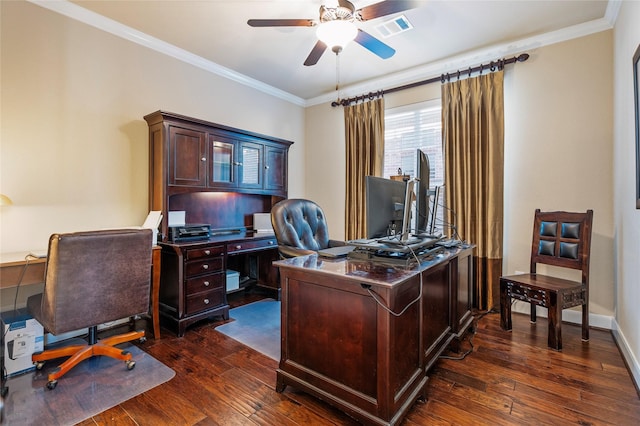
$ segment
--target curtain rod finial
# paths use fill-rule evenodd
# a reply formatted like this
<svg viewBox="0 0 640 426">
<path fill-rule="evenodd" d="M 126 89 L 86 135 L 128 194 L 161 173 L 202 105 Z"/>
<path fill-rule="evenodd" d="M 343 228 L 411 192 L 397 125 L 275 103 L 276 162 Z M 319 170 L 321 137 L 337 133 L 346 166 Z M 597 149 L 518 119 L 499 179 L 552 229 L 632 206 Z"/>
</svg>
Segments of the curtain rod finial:
<svg viewBox="0 0 640 426">
<path fill-rule="evenodd" d="M 526 53 L 523 53 L 517 57 L 517 61 L 522 62 L 526 61 L 529 57 L 530 55 Z"/>
</svg>

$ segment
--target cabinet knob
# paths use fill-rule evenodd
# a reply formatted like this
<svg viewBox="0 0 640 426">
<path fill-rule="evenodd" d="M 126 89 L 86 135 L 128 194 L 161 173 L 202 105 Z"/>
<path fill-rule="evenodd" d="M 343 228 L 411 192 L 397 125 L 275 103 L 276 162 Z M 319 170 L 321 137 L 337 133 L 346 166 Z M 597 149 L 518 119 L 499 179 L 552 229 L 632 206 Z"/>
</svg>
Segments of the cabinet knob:
<svg viewBox="0 0 640 426">
<path fill-rule="evenodd" d="M 239 250 L 240 249 L 242 249 L 242 246 L 240 245 L 236 245 L 235 248 Z"/>
<path fill-rule="evenodd" d="M 264 168 L 266 170 L 270 169 L 269 168 L 269 165 L 265 165 Z"/>
<path fill-rule="evenodd" d="M 201 160 L 201 161 L 206 162 L 206 157 L 202 157 Z"/>
<path fill-rule="evenodd" d="M 210 282 L 208 281 L 204 281 L 203 283 L 205 287 L 208 287 L 210 284 Z"/>
<path fill-rule="evenodd" d="M 202 264 L 202 268 L 206 270 L 210 269 L 209 268 L 209 265 L 208 264 L 204 264 L 203 266 Z"/>
<path fill-rule="evenodd" d="M 204 299 L 203 303 L 208 305 L 210 303 L 209 299 Z"/>
<path fill-rule="evenodd" d="M 211 253 L 211 251 L 209 250 L 204 250 L 204 254 L 206 255 L 210 255 Z"/>
</svg>

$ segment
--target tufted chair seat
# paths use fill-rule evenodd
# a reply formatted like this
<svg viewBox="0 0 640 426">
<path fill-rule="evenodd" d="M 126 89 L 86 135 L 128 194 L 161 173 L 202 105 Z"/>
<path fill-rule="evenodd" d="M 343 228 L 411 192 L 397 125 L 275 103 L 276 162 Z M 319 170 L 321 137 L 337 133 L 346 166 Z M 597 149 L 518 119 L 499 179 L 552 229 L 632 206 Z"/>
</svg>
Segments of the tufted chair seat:
<svg viewBox="0 0 640 426">
<path fill-rule="evenodd" d="M 310 254 L 329 247 L 344 245 L 344 241 L 330 240 L 327 222 L 322 208 L 312 201 L 304 199 L 285 199 L 274 205 L 271 211 L 271 219 L 281 257 L 286 258 Z"/>
</svg>

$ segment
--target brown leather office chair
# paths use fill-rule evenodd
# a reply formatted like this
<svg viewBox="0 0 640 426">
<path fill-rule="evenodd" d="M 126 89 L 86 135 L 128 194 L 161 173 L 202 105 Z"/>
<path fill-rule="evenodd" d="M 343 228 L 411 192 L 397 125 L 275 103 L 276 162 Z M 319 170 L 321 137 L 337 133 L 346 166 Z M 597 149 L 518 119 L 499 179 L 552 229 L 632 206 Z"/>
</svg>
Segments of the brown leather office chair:
<svg viewBox="0 0 640 426">
<path fill-rule="evenodd" d="M 113 347 L 121 343 L 144 338 L 144 331 L 134 331 L 97 341 L 97 326 L 104 323 L 148 312 L 149 304 L 152 245 L 152 231 L 148 229 L 121 229 L 61 234 L 55 234 L 50 237 L 45 275 L 44 292 L 27 298 L 27 309 L 43 326 L 45 330 L 55 335 L 85 328 L 89 329 L 87 343 L 48 350 L 33 354 L 32 359 L 39 370 L 45 361 L 62 357 L 70 357 L 48 375 L 47 387 L 54 390 L 58 379 L 80 362 L 93 356 L 103 355 L 125 361 L 127 369 L 131 370 L 135 365 L 130 352 Z"/>
<path fill-rule="evenodd" d="M 287 199 L 279 202 L 271 208 L 271 219 L 281 257 L 288 258 L 314 253 L 321 249 L 344 245 L 344 241 L 330 240 L 328 227 L 324 213 L 321 207 L 312 201 L 304 199 Z"/>
<path fill-rule="evenodd" d="M 500 277 L 501 327 L 506 330 L 512 330 L 511 311 L 512 298 L 531 303 L 531 322 L 536 323 L 536 306 L 548 307 L 548 347 L 562 351 L 562 337 L 561 332 L 562 310 L 576 306 L 582 306 L 582 341 L 589 341 L 589 320 L 588 316 L 589 292 L 589 264 L 593 211 L 588 209 L 586 213 L 559 212 L 541 212 L 538 208 L 535 212 L 532 248 L 530 264 L 530 273 Z M 536 264 L 546 264 L 581 271 L 581 281 L 574 281 L 536 273 Z"/>
</svg>

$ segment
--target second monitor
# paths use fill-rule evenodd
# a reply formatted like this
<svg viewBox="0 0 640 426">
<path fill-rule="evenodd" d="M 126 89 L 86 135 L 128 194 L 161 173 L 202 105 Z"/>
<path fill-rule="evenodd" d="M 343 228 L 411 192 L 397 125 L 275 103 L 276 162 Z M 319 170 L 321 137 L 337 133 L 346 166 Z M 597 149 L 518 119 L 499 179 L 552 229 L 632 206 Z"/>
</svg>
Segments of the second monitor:
<svg viewBox="0 0 640 426">
<path fill-rule="evenodd" d="M 428 156 L 421 150 L 417 148 L 415 160 L 415 178 L 405 182 L 371 176 L 366 176 L 366 205 L 367 239 L 385 238 L 402 243 L 407 243 L 411 238 L 411 234 L 418 235 L 427 234 L 430 210 L 429 206 L 430 198 L 429 193 L 430 165 Z"/>
</svg>

